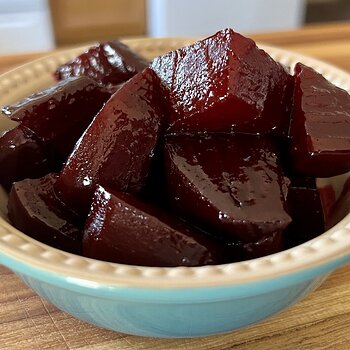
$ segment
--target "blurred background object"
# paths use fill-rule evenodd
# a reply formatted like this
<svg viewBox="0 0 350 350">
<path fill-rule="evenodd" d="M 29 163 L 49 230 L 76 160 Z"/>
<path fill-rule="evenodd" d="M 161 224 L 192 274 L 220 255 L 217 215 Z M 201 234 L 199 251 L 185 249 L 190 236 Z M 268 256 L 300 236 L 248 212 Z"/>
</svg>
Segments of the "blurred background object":
<svg viewBox="0 0 350 350">
<path fill-rule="evenodd" d="M 148 13 L 147 17 L 148 31 L 149 35 L 158 37 L 196 35 L 201 36 L 211 34 L 225 27 L 231 27 L 240 32 L 251 32 L 268 31 L 286 29 L 292 29 L 302 25 L 304 21 L 305 5 L 305 0 L 242 0 L 238 1 L 226 0 L 165 0 L 148 0 L 147 5 Z"/>
<path fill-rule="evenodd" d="M 291 30 L 306 24 L 334 21 L 350 20 L 350 0 L 164 0 L 10 0 L 0 0 L 0 54 L 9 54 L 21 52 L 46 51 L 56 46 L 66 46 L 120 37 L 135 36 L 205 36 L 225 27 L 229 26 L 243 33 L 253 33 Z"/>
<path fill-rule="evenodd" d="M 44 51 L 54 48 L 54 40 L 50 17 L 50 9 L 46 0 L 0 0 L 0 54 L 3 54 L 23 52 Z"/>
<path fill-rule="evenodd" d="M 305 22 L 308 23 L 318 23 L 338 21 L 346 21 L 350 20 L 350 0 L 308 0 L 306 11 Z"/>
<path fill-rule="evenodd" d="M 146 34 L 146 0 L 50 0 L 52 19 L 55 35 L 57 45 L 63 45 L 113 38 L 121 36 L 138 36 Z"/>
</svg>

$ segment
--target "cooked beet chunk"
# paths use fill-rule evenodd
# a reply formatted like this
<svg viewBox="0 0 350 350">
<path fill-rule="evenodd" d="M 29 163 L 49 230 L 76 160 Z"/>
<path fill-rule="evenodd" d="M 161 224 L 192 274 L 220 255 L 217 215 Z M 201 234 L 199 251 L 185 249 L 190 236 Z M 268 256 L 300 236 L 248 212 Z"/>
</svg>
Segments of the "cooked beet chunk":
<svg viewBox="0 0 350 350">
<path fill-rule="evenodd" d="M 289 87 L 291 80 L 283 66 L 276 62 L 265 52 L 259 49 L 251 39 L 246 38 L 230 29 L 221 31 L 210 37 L 187 47 L 182 48 L 159 57 L 152 62 L 151 67 L 158 74 L 168 95 L 170 107 L 169 126 L 168 131 L 174 133 L 186 131 L 199 132 L 197 131 L 244 132 L 254 134 L 266 133 L 285 127 L 288 123 L 287 103 L 291 92 Z"/>
<path fill-rule="evenodd" d="M 120 263 L 147 266 L 162 266 L 166 267 L 177 266 L 193 266 L 220 263 L 220 248 L 214 239 L 210 239 L 200 232 L 189 227 L 181 221 L 157 208 L 142 202 L 125 193 L 111 192 L 102 187 L 98 186 L 93 199 L 91 210 L 86 223 L 83 242 L 83 254 L 88 257 Z"/>
<path fill-rule="evenodd" d="M 295 68 L 295 81 L 294 104 L 290 131 L 291 141 L 291 152 L 292 162 L 296 171 L 302 174 L 317 177 L 328 177 L 338 175 L 346 172 L 350 170 L 350 96 L 346 91 L 335 86 L 328 81 L 320 74 L 305 65 L 298 63 Z"/>
<path fill-rule="evenodd" d="M 8 215 L 10 220 L 15 227 L 31 237 L 53 247 L 74 253 L 81 253 L 82 232 L 79 228 L 82 224 L 77 216 L 66 208 L 56 197 L 53 190 L 53 185 L 56 180 L 56 175 L 51 174 L 39 179 L 28 179 L 14 183 L 10 193 L 8 205 Z"/>
<path fill-rule="evenodd" d="M 159 91 L 159 83 L 157 77 L 152 70 L 148 68 L 131 79 L 118 91 L 114 94 L 97 116 L 82 137 L 62 170 L 56 185 L 56 189 L 61 199 L 79 212 L 87 213 L 97 183 L 116 190 L 138 193 L 143 187 L 147 179 L 150 165 L 161 129 L 161 125 L 163 117 L 161 97 Z"/>
<path fill-rule="evenodd" d="M 79 78 L 72 78 L 62 82 L 39 93 L 33 95 L 16 104 L 4 108 L 3 112 L 13 120 L 19 122 L 34 132 L 37 137 L 44 143 L 46 147 L 53 151 L 61 160 L 65 161 L 79 138 L 108 98 L 110 97 L 110 93 L 104 88 L 100 87 L 95 81 L 87 77 L 81 77 Z"/>
<path fill-rule="evenodd" d="M 326 229 L 328 229 L 332 227 L 342 220 L 345 216 L 349 214 L 350 210 L 350 178 L 348 178 L 345 182 L 343 189 L 340 195 L 336 200 L 330 211 L 325 223 Z"/>
<path fill-rule="evenodd" d="M 291 184 L 288 191 L 288 202 L 292 219 L 292 223 L 288 228 L 286 242 L 287 246 L 294 246 L 312 239 L 324 232 L 325 228 L 324 218 L 322 206 L 319 193 L 316 187 L 315 178 L 304 178 L 300 177 L 291 179 Z"/>
<path fill-rule="evenodd" d="M 226 242 L 226 261 L 228 262 L 241 261 L 248 260 L 265 256 L 273 254 L 283 250 L 285 247 L 285 233 L 282 231 L 276 231 L 270 235 L 249 243 L 244 243 L 240 241 L 236 241 Z"/>
<path fill-rule="evenodd" d="M 165 162 L 168 184 L 169 198 L 175 210 L 189 221 L 216 235 L 238 242 L 251 243 L 265 238 L 274 236 L 278 238 L 276 234 L 284 231 L 292 220 L 286 211 L 286 200 L 288 180 L 284 177 L 276 155 L 276 145 L 267 138 L 243 135 L 218 134 L 206 136 L 178 136 L 168 137 L 165 147 Z"/>
<path fill-rule="evenodd" d="M 129 79 L 137 73 L 142 71 L 148 66 L 148 62 L 121 42 L 117 40 L 98 44 L 90 48 L 84 53 L 80 55 L 72 61 L 62 65 L 57 70 L 55 74 L 56 78 L 59 80 L 74 76 L 88 76 L 105 85 L 117 85 Z"/>
<path fill-rule="evenodd" d="M 40 177 L 52 171 L 53 167 L 50 160 L 50 156 L 46 152 L 44 147 L 31 130 L 22 125 L 20 125 L 5 133 L 0 139 L 0 184 L 7 190 L 9 190 L 13 182 L 22 180 L 26 178 L 35 178 Z"/>
</svg>

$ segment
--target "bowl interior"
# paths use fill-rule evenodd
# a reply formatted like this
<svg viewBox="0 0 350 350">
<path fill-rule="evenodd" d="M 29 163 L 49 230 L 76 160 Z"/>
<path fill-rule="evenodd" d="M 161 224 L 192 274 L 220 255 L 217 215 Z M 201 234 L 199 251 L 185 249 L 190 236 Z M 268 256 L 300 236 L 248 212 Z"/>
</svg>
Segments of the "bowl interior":
<svg viewBox="0 0 350 350">
<path fill-rule="evenodd" d="M 124 284 L 138 286 L 151 286 L 162 287 L 166 286 L 183 287 L 236 284 L 276 277 L 316 266 L 345 256 L 350 250 L 350 218 L 349 214 L 335 226 L 318 237 L 297 247 L 265 257 L 237 263 L 216 266 L 165 268 L 141 267 L 110 263 L 90 259 L 63 252 L 36 241 L 20 232 L 10 225 L 7 219 L 7 194 L 0 188 L 0 255 L 21 261 L 33 267 L 47 271 L 53 271 L 62 275 L 75 277 L 110 285 L 117 285 Z M 79 47 L 55 53 L 22 66 L 0 76 L 0 107 L 19 100 L 54 83 L 52 72 L 59 65 L 73 58 L 87 47 Z M 293 67 L 298 60 L 314 68 L 335 84 L 349 91 L 350 87 L 350 75 L 343 71 L 323 62 L 291 52 L 263 45 L 258 45 L 269 53 L 272 57 L 286 66 Z M 124 41 L 131 47 L 149 59 L 173 49 L 192 43 L 195 39 L 183 39 L 136 39 Z M 318 179 L 317 183 L 319 188 L 331 188 L 335 196 L 339 196 L 345 182 L 349 177 L 350 173 L 341 176 L 325 179 Z M 0 114 L 0 132 L 12 128 L 14 124 Z"/>
</svg>

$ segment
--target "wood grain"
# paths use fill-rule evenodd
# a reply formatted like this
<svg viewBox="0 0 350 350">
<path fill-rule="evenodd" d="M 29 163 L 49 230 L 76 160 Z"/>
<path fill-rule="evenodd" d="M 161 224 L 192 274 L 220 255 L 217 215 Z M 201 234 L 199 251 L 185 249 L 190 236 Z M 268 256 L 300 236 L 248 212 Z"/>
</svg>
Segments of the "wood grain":
<svg viewBox="0 0 350 350">
<path fill-rule="evenodd" d="M 37 296 L 27 287 L 8 269 L 0 266 L 0 349 L 72 349 L 169 350 L 175 349 L 182 350 L 194 349 L 199 350 L 272 350 L 276 349 L 293 350 L 350 350 L 350 266 L 346 266 L 333 273 L 325 283 L 308 297 L 286 311 L 262 323 L 229 334 L 195 339 L 180 339 L 170 340 L 145 338 L 125 335 L 100 329 L 78 320 L 57 309 Z M 350 23 L 311 27 L 292 32 L 252 35 L 260 41 L 320 58 L 350 71 Z M 28 55 L 0 57 L 0 72 L 43 55 L 39 53 Z"/>
<path fill-rule="evenodd" d="M 276 349 L 293 350 L 340 349 L 348 350 L 350 342 L 350 266 L 346 266 L 333 273 L 327 281 L 317 290 L 304 300 L 287 310 L 265 322 L 229 334 L 193 339 L 158 339 L 130 336 L 100 329 L 78 320 L 57 309 L 36 295 L 17 278 L 14 274 L 4 267 L 0 267 L 1 284 L 0 301 L 0 333 L 1 349 L 85 349 L 156 350 L 171 349 L 186 350 L 190 349 L 203 350 L 248 350 L 252 349 L 267 350 Z"/>
</svg>

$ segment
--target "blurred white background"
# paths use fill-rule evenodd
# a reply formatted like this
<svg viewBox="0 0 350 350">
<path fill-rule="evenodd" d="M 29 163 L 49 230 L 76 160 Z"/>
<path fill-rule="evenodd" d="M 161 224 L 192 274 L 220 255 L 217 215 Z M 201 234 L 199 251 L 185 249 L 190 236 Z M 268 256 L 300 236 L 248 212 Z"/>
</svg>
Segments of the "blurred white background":
<svg viewBox="0 0 350 350">
<path fill-rule="evenodd" d="M 231 27 L 240 32 L 250 32 L 269 31 L 281 29 L 290 29 L 295 28 L 303 24 L 306 6 L 306 0 L 197 0 L 148 0 L 147 6 L 148 32 L 150 36 L 158 36 L 162 37 L 166 36 L 207 35 L 212 33 L 225 27 Z"/>
<path fill-rule="evenodd" d="M 0 54 L 11 53 L 39 51 L 49 50 L 54 47 L 54 40 L 49 9 L 47 0 L 0 0 Z"/>
<path fill-rule="evenodd" d="M 350 20 L 350 0 L 0 0 L 0 54 L 12 54 L 17 53 L 49 50 L 57 46 L 65 46 L 129 36 L 205 36 L 225 27 L 231 27 L 240 32 L 247 34 L 265 31 L 286 30 L 293 29 L 308 23 L 313 23 L 344 20 Z"/>
</svg>

